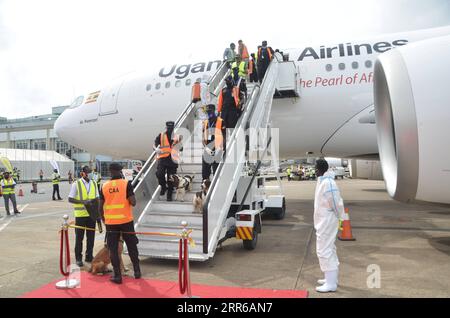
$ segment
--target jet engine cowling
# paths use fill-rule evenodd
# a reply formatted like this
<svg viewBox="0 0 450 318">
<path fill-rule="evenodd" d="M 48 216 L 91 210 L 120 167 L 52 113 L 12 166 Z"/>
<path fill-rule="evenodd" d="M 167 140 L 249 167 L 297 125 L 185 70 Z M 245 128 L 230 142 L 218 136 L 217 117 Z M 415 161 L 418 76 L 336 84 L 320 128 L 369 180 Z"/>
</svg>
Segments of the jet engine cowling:
<svg viewBox="0 0 450 318">
<path fill-rule="evenodd" d="M 410 202 L 415 200 L 450 204 L 450 35 L 409 44 L 403 47 L 394 49 L 379 56 L 375 64 L 374 77 L 374 95 L 378 145 L 383 174 L 388 192 L 394 199 L 405 202 Z"/>
</svg>

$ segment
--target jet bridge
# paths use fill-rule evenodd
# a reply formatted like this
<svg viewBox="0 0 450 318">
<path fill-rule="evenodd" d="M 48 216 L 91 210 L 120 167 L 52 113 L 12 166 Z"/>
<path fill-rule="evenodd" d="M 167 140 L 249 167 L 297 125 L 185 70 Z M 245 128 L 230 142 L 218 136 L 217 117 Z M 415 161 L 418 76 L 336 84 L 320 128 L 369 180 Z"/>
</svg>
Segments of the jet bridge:
<svg viewBox="0 0 450 318">
<path fill-rule="evenodd" d="M 297 74 L 294 62 L 283 62 L 277 54 L 271 63 L 261 84 L 248 85 L 248 96 L 236 128 L 227 132 L 226 151 L 213 178 L 203 206 L 203 213 L 195 213 L 192 201 L 196 192 L 201 191 L 202 175 L 202 121 L 198 119 L 198 104 L 190 103 L 179 116 L 175 124 L 175 133 L 183 134 L 183 150 L 181 154 L 181 161 L 177 173 L 182 176 L 189 175 L 194 177 L 192 192 L 186 192 L 184 202 L 174 201 L 168 202 L 159 196 L 160 188 L 155 176 L 157 164 L 155 152 L 151 155 L 133 182 L 138 206 L 134 207 L 135 227 L 137 232 L 181 232 L 181 222 L 185 220 L 193 231 L 191 235 L 197 245 L 189 250 L 191 260 L 204 261 L 214 256 L 217 246 L 227 239 L 235 237 L 242 239 L 244 248 L 251 249 L 256 248 L 257 236 L 262 230 L 261 213 L 270 211 L 278 219 L 284 218 L 285 204 L 281 189 L 281 183 L 278 175 L 280 195 L 268 196 L 265 192 L 264 177 L 258 174 L 263 159 L 271 155 L 278 174 L 278 163 L 270 129 L 270 116 L 274 95 L 292 96 L 293 91 L 297 92 L 296 84 L 277 83 L 282 69 L 282 78 L 290 78 L 296 81 Z M 171 237 L 158 237 L 141 235 L 139 247 L 141 255 L 155 258 L 178 259 L 178 239 Z M 215 100 L 231 71 L 224 62 L 209 80 L 208 91 Z M 290 71 L 296 74 L 283 74 Z M 289 63 L 288 67 L 283 65 Z"/>
</svg>

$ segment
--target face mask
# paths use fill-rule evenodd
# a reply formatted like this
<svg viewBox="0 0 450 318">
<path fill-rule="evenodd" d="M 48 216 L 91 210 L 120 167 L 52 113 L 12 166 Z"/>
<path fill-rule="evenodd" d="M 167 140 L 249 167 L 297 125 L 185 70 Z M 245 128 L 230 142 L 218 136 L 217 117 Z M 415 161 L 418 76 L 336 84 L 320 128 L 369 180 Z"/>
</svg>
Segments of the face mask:
<svg viewBox="0 0 450 318">
<path fill-rule="evenodd" d="M 210 112 L 209 114 L 208 112 L 208 118 L 210 119 L 215 118 L 215 113 L 214 112 Z"/>
</svg>

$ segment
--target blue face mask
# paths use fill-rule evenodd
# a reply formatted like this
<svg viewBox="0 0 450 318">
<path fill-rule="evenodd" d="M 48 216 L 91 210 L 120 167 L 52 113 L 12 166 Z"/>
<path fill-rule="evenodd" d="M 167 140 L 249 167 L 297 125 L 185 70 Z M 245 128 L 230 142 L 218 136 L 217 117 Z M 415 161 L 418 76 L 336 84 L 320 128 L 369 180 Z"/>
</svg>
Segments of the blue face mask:
<svg viewBox="0 0 450 318">
<path fill-rule="evenodd" d="M 211 119 L 215 118 L 216 117 L 214 112 L 209 112 L 208 114 L 208 118 Z"/>
</svg>

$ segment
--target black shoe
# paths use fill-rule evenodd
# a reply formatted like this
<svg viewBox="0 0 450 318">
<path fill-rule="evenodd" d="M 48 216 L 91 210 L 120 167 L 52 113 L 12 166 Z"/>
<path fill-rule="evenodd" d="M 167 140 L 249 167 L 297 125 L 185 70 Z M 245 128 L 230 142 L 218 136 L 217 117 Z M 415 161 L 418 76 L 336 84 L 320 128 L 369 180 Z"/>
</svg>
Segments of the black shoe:
<svg viewBox="0 0 450 318">
<path fill-rule="evenodd" d="M 139 271 L 135 271 L 134 274 L 135 279 L 140 279 L 142 276 L 141 272 Z"/>
<path fill-rule="evenodd" d="M 90 263 L 92 263 L 93 259 L 94 258 L 87 258 L 86 257 L 85 262 Z"/>
<path fill-rule="evenodd" d="M 112 277 L 111 275 L 110 281 L 116 284 L 122 284 L 122 277 L 120 276 L 113 275 Z"/>
<path fill-rule="evenodd" d="M 58 198 L 58 200 L 64 200 L 62 198 Z"/>
<path fill-rule="evenodd" d="M 161 189 L 160 194 L 160 196 L 164 196 L 166 192 L 166 190 L 165 189 Z"/>
<path fill-rule="evenodd" d="M 167 201 L 169 202 L 173 201 L 172 197 L 167 197 Z"/>
<path fill-rule="evenodd" d="M 134 271 L 134 275 L 135 279 L 140 279 L 142 276 L 139 264 L 135 265 L 133 265 Z"/>
<path fill-rule="evenodd" d="M 81 261 L 76 261 L 76 265 L 80 267 L 83 267 L 84 265 L 82 261 L 80 260 Z"/>
<path fill-rule="evenodd" d="M 56 199 L 54 198 L 51 200 L 56 201 Z"/>
<path fill-rule="evenodd" d="M 12 215 L 9 213 L 7 213 L 7 217 L 10 217 Z"/>
</svg>

